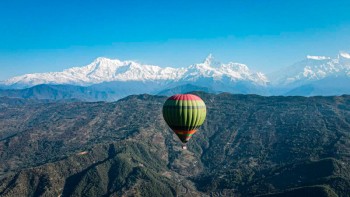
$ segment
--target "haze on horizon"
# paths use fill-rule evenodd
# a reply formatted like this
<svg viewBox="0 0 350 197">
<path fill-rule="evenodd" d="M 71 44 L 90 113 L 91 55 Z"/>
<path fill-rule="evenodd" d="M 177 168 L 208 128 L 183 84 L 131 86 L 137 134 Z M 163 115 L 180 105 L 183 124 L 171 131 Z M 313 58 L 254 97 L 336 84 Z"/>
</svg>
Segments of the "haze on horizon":
<svg viewBox="0 0 350 197">
<path fill-rule="evenodd" d="M 267 73 L 278 68 L 288 66 L 304 58 L 308 55 L 335 56 L 340 51 L 350 51 L 350 2 L 345 0 L 330 2 L 325 0 L 297 1 L 255 1 L 251 0 L 243 1 L 183 1 L 143 1 L 139 0 L 119 2 L 121 1 L 46 1 L 40 0 L 24 2 L 19 0 L 5 0 L 0 2 L 0 80 L 23 74 L 38 72 L 58 71 L 75 66 L 82 66 L 87 64 L 97 57 L 117 58 L 123 60 L 135 60 L 144 63 L 162 66 L 184 67 L 194 63 L 201 62 L 210 52 L 221 62 L 233 61 L 246 64 L 252 69 Z"/>
</svg>

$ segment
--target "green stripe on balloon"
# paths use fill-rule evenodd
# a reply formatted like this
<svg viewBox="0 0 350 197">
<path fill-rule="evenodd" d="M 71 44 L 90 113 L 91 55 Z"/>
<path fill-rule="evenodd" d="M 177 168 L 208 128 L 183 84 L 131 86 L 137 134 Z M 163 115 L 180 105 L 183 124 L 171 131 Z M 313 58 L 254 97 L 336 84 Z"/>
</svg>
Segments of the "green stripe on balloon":
<svg viewBox="0 0 350 197">
<path fill-rule="evenodd" d="M 169 106 L 164 106 L 165 109 L 173 109 L 177 110 L 181 108 L 184 109 L 204 109 L 207 107 L 203 106 L 180 106 L 182 107 L 173 105 L 167 105 Z"/>
<path fill-rule="evenodd" d="M 196 105 L 197 106 L 205 106 L 205 103 L 203 101 L 193 100 L 167 100 L 164 105 L 165 106 L 179 106 L 179 102 L 184 103 L 186 101 L 190 101 L 190 103 L 185 105 L 190 106 Z M 182 105 L 184 105 L 183 103 Z"/>
<path fill-rule="evenodd" d="M 187 126 L 183 126 L 173 125 L 169 125 L 169 128 L 170 126 L 173 130 L 177 130 L 188 131 L 193 130 L 193 129 L 189 129 L 189 127 Z M 202 125 L 200 124 L 196 125 L 192 125 L 190 126 L 195 128 L 194 129 L 196 129 Z"/>
</svg>

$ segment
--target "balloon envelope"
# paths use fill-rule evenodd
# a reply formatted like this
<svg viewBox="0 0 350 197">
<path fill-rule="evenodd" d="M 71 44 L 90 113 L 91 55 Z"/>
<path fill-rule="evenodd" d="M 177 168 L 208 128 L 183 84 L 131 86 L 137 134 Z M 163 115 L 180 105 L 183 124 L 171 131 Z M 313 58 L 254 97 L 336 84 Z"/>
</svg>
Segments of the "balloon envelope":
<svg viewBox="0 0 350 197">
<path fill-rule="evenodd" d="M 204 101 L 199 97 L 195 95 L 189 94 L 178 94 L 168 98 L 164 104 L 163 109 L 163 115 L 164 119 L 171 129 L 173 130 L 183 143 L 186 143 L 203 123 L 205 119 L 206 115 L 206 107 Z"/>
</svg>

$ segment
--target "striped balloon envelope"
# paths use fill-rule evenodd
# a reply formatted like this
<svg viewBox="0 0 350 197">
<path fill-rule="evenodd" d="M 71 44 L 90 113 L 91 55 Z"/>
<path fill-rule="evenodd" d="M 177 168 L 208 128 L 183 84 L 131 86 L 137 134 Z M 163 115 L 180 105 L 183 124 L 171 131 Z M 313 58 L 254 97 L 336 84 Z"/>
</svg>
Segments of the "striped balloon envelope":
<svg viewBox="0 0 350 197">
<path fill-rule="evenodd" d="M 175 133 L 183 143 L 187 143 L 192 136 L 203 123 L 206 117 L 206 107 L 204 101 L 199 97 L 195 95 L 191 94 L 178 94 L 172 96 L 165 101 L 163 108 L 163 115 L 164 119 L 169 126 Z"/>
</svg>

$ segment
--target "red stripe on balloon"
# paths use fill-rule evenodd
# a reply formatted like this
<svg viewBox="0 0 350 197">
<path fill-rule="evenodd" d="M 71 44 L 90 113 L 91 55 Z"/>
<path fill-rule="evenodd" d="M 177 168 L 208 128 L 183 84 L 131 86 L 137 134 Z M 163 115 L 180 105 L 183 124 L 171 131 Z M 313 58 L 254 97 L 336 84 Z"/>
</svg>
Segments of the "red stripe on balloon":
<svg viewBox="0 0 350 197">
<path fill-rule="evenodd" d="M 201 98 L 195 95 L 191 94 L 177 94 L 172 96 L 168 99 L 171 100 L 202 100 Z"/>
<path fill-rule="evenodd" d="M 191 134 L 197 133 L 195 132 L 198 130 L 189 130 L 191 131 L 183 130 L 174 130 L 176 134 L 184 135 Z"/>
</svg>

